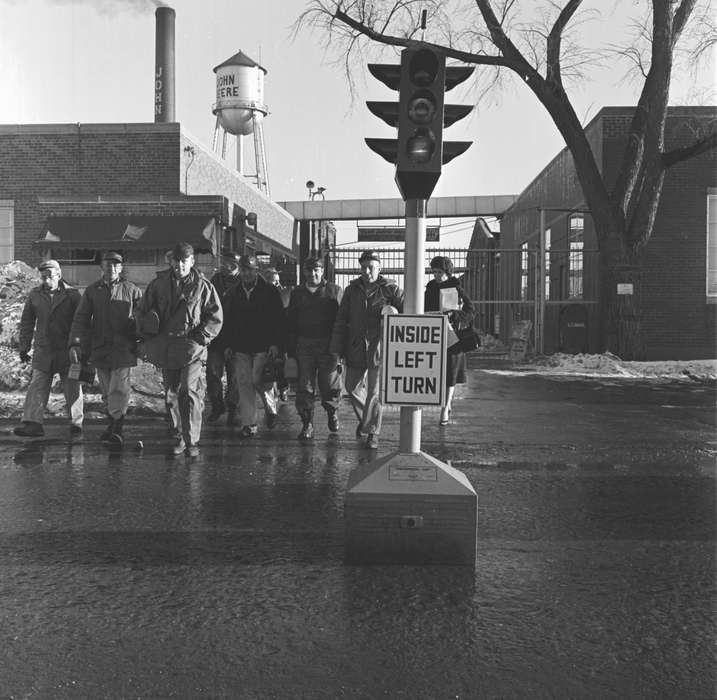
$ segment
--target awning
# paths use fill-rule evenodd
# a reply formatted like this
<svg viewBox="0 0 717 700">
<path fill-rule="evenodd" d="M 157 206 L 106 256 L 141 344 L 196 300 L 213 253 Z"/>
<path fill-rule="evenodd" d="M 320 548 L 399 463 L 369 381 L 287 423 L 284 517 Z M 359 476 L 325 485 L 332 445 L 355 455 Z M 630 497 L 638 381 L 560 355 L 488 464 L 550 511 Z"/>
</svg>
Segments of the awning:
<svg viewBox="0 0 717 700">
<path fill-rule="evenodd" d="M 190 243 L 197 252 L 210 252 L 218 255 L 221 239 L 221 226 L 215 217 L 201 216 L 178 215 L 172 216 L 127 217 L 117 216 L 87 217 L 47 217 L 41 237 L 33 243 L 37 246 L 58 249 L 79 248 L 104 250 L 117 248 L 122 250 L 141 249 L 169 249 L 180 241 Z"/>
</svg>

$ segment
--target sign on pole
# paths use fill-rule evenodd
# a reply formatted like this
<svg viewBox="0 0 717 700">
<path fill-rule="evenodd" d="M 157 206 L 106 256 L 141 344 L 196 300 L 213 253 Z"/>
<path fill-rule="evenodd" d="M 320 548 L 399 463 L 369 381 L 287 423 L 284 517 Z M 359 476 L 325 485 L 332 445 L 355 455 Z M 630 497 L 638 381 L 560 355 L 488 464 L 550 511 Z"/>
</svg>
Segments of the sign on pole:
<svg viewBox="0 0 717 700">
<path fill-rule="evenodd" d="M 382 402 L 387 405 L 420 406 L 441 406 L 445 401 L 447 318 L 443 315 L 414 315 L 400 314 L 384 316 L 383 351 Z"/>
<path fill-rule="evenodd" d="M 357 231 L 358 235 L 357 240 L 360 242 L 375 242 L 406 241 L 406 227 L 364 227 L 358 226 Z M 440 226 L 427 226 L 425 238 L 426 242 L 439 242 L 440 238 Z"/>
</svg>

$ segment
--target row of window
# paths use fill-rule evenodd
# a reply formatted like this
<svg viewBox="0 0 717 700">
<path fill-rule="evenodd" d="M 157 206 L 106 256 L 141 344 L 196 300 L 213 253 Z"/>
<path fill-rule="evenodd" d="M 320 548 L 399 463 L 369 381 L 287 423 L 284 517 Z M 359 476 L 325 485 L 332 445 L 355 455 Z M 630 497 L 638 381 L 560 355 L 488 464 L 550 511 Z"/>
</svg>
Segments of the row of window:
<svg viewBox="0 0 717 700">
<path fill-rule="evenodd" d="M 569 217 L 567 263 L 567 284 L 563 286 L 563 279 L 559 280 L 562 288 L 558 298 L 582 299 L 584 293 L 583 280 L 584 258 L 584 214 L 576 213 Z M 528 300 L 530 296 L 529 291 L 529 242 L 524 242 L 521 246 L 521 300 Z M 543 281 L 546 301 L 551 299 L 551 259 L 553 251 L 551 249 L 551 229 L 545 229 L 545 276 Z"/>
</svg>

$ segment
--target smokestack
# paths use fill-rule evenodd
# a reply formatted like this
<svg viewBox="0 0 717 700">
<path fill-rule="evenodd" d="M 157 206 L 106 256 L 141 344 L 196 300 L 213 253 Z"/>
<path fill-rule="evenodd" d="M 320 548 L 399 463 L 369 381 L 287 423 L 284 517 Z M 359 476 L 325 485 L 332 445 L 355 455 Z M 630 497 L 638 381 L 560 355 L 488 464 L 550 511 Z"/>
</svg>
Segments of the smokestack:
<svg viewBox="0 0 717 700">
<path fill-rule="evenodd" d="M 156 8 L 155 73 L 155 123 L 175 122 L 175 11 L 169 7 L 164 6 Z"/>
</svg>

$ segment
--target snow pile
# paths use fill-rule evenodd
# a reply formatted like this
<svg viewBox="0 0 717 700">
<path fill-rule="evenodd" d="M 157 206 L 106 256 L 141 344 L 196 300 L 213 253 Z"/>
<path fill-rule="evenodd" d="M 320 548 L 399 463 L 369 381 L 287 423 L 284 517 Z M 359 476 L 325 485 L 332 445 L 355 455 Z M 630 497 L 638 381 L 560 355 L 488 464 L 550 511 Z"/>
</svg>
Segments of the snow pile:
<svg viewBox="0 0 717 700">
<path fill-rule="evenodd" d="M 22 389 L 27 386 L 30 376 L 30 366 L 20 362 L 17 350 L 18 346 L 19 322 L 28 292 L 40 283 L 40 277 L 38 271 L 21 261 L 15 261 L 5 264 L 0 264 L 0 390 Z"/>
<path fill-rule="evenodd" d="M 564 375 L 664 379 L 673 380 L 677 379 L 690 380 L 711 384 L 717 383 L 717 360 L 655 361 L 647 362 L 625 361 L 610 353 L 596 354 L 579 354 L 573 355 L 558 353 L 554 355 L 535 358 L 530 362 L 516 366 L 515 370 L 524 373 L 536 373 L 550 375 Z"/>
</svg>

